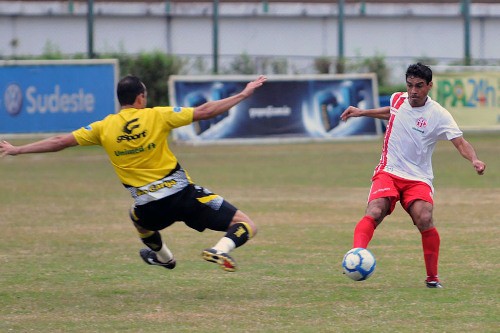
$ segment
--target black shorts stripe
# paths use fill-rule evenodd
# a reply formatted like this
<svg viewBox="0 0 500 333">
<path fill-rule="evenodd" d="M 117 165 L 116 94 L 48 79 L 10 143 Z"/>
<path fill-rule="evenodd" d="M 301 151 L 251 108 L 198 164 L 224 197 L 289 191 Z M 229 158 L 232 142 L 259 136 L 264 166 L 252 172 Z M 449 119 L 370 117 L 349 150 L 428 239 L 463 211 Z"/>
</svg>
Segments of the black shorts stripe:
<svg viewBox="0 0 500 333">
<path fill-rule="evenodd" d="M 183 222 L 191 228 L 200 231 L 207 229 L 218 231 L 226 231 L 237 210 L 238 209 L 218 195 L 217 198 L 223 201 L 215 204 L 211 201 L 204 203 L 205 199 L 215 194 L 200 186 L 190 184 L 181 191 L 175 194 L 140 206 L 136 206 L 134 210 L 136 215 L 140 219 L 135 223 L 148 230 L 160 230 L 165 228 L 176 222 Z"/>
</svg>

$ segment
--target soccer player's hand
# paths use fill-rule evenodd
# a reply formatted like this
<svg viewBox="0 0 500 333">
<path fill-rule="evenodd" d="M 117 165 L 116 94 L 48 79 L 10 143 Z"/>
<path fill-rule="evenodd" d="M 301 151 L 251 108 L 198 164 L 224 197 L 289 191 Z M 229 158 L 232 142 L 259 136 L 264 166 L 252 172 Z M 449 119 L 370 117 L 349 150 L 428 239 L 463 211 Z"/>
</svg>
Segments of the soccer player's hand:
<svg viewBox="0 0 500 333">
<path fill-rule="evenodd" d="M 3 140 L 4 141 L 0 141 L 0 157 L 3 157 L 7 155 L 16 155 L 16 147 L 15 147 L 7 141 Z"/>
<path fill-rule="evenodd" d="M 267 77 L 263 75 L 261 75 L 255 80 L 248 83 L 245 88 L 241 93 L 245 96 L 247 97 L 251 95 L 252 95 L 255 90 L 256 89 L 260 87 L 267 81 Z"/>
<path fill-rule="evenodd" d="M 479 160 L 475 160 L 474 162 L 473 160 L 473 165 L 478 175 L 483 175 L 486 168 L 486 164 L 483 162 Z"/>
<path fill-rule="evenodd" d="M 353 106 L 349 106 L 340 116 L 341 120 L 346 121 L 348 118 L 353 117 L 359 117 L 360 115 L 361 110 L 358 108 Z"/>
</svg>

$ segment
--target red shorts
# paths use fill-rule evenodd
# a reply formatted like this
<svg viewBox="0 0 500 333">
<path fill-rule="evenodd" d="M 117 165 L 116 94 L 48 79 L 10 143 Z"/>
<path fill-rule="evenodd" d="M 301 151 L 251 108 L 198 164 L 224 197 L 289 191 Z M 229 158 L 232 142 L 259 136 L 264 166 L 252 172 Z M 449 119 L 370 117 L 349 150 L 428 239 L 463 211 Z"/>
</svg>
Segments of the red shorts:
<svg viewBox="0 0 500 333">
<path fill-rule="evenodd" d="M 422 200 L 433 204 L 433 190 L 427 183 L 420 181 L 409 180 L 384 172 L 379 172 L 373 176 L 372 183 L 369 195 L 368 202 L 380 198 L 388 198 L 390 201 L 390 209 L 388 214 L 392 213 L 395 207 L 397 201 L 400 201 L 403 208 L 407 211 L 412 202 L 416 200 Z"/>
</svg>

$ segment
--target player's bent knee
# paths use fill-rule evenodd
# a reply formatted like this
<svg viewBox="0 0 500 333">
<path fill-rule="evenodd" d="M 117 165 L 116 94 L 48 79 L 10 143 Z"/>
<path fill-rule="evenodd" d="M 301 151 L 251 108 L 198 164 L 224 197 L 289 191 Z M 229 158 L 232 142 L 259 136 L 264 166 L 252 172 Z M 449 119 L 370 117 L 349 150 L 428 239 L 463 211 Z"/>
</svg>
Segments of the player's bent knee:
<svg viewBox="0 0 500 333">
<path fill-rule="evenodd" d="M 255 236 L 257 232 L 257 227 L 255 223 L 244 213 L 239 210 L 238 210 L 232 220 L 229 226 L 229 228 L 234 225 L 240 223 L 244 225 L 248 232 L 249 239 Z"/>
<path fill-rule="evenodd" d="M 435 227 L 433 222 L 428 220 L 423 220 L 421 221 L 415 222 L 415 225 L 420 232 L 422 232 L 431 229 Z"/>
<path fill-rule="evenodd" d="M 139 234 L 143 235 L 151 233 L 153 231 L 144 228 L 139 225 L 140 221 L 140 220 L 135 213 L 135 209 L 134 211 L 135 206 L 134 205 L 130 208 L 129 212 L 129 216 L 134 226 L 137 230 Z"/>
<path fill-rule="evenodd" d="M 129 210 L 129 216 L 131 220 L 134 224 L 139 221 L 139 219 L 135 212 L 135 205 L 132 205 Z"/>
</svg>

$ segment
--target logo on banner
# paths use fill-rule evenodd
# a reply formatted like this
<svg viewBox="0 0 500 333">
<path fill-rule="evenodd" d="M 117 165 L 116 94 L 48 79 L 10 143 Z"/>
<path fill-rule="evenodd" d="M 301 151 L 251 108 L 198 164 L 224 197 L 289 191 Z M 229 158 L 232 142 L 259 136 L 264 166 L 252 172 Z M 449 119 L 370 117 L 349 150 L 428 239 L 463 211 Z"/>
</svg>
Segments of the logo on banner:
<svg viewBox="0 0 500 333">
<path fill-rule="evenodd" d="M 4 93 L 4 105 L 8 114 L 12 116 L 17 116 L 21 112 L 23 101 L 23 96 L 22 91 L 19 85 L 15 84 L 10 84 L 7 88 Z"/>
<path fill-rule="evenodd" d="M 51 113 L 86 112 L 90 113 L 94 111 L 95 98 L 93 94 L 89 93 L 85 93 L 83 89 L 79 89 L 79 91 L 74 93 L 61 93 L 59 85 L 56 85 L 53 93 L 47 94 L 39 94 L 35 86 L 29 86 L 26 90 L 26 111 L 30 114 L 38 113 L 43 114 L 50 112 Z M 13 83 L 8 85 L 4 93 L 3 103 L 8 114 L 12 116 L 16 116 L 21 112 L 24 102 L 24 93 L 18 84 Z"/>
<path fill-rule="evenodd" d="M 96 97 L 91 93 L 86 93 L 83 88 L 79 88 L 78 91 L 70 93 L 62 93 L 60 85 L 56 84 L 53 89 L 54 90 L 47 93 L 39 93 L 36 86 L 29 86 L 26 90 L 26 97 L 28 104 L 25 110 L 30 114 L 38 113 L 42 114 L 51 113 L 77 113 L 81 112 L 90 113 L 94 112 Z"/>
<path fill-rule="evenodd" d="M 463 107 L 473 108 L 490 107 L 496 107 L 500 101 L 497 96 L 500 86 L 495 84 L 494 78 L 490 78 L 472 77 L 464 75 L 464 78 L 446 77 L 447 76 L 437 78 L 437 95 L 436 100 L 446 108 Z"/>
</svg>

